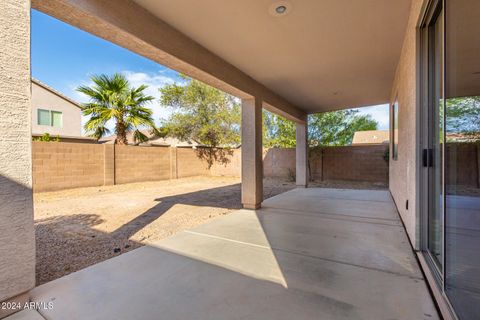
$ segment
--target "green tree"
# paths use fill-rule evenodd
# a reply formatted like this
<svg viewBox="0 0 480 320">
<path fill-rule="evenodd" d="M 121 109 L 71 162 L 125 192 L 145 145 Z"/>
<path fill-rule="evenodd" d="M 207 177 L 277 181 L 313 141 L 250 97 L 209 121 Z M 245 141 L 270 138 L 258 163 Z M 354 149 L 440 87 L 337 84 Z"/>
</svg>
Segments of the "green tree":
<svg viewBox="0 0 480 320">
<path fill-rule="evenodd" d="M 480 96 L 471 96 L 473 97 L 451 98 L 446 100 L 446 128 L 449 133 L 461 133 L 474 138 L 478 138 L 480 131 Z"/>
<path fill-rule="evenodd" d="M 226 147 L 238 145 L 240 142 L 240 106 L 237 100 L 233 97 L 217 89 L 189 77 L 183 76 L 185 82 L 180 84 L 176 83 L 167 85 L 160 89 L 161 95 L 161 104 L 163 107 L 172 108 L 174 112 L 167 120 L 162 123 L 163 127 L 167 135 L 186 141 L 193 141 L 201 145 L 211 147 Z"/>
<path fill-rule="evenodd" d="M 295 147 L 296 143 L 296 125 L 294 122 L 282 117 L 268 111 L 264 110 L 263 113 L 263 146 L 268 148 L 275 147 Z"/>
<path fill-rule="evenodd" d="M 377 130 L 377 122 L 368 115 L 358 115 L 359 110 L 343 110 L 339 111 L 311 114 L 308 118 L 309 145 L 313 147 L 320 146 L 339 146 L 351 144 L 355 131 L 373 130 Z M 264 112 L 264 145 L 268 147 L 295 147 L 296 143 L 295 133 L 296 129 L 294 122 L 269 112 Z"/>
<path fill-rule="evenodd" d="M 357 110 L 345 110 L 321 113 L 314 114 L 309 116 L 309 142 L 310 146 L 339 146 L 350 145 L 352 142 L 354 134 L 357 131 L 376 130 L 378 125 L 376 121 L 372 119 L 370 115 L 359 115 Z"/>
<path fill-rule="evenodd" d="M 137 88 L 132 87 L 124 75 L 117 73 L 110 76 L 105 74 L 92 76 L 91 80 L 95 83 L 91 86 L 78 86 L 77 91 L 82 93 L 89 97 L 90 101 L 82 105 L 83 115 L 90 117 L 84 126 L 89 135 L 99 139 L 103 136 L 111 132 L 107 127 L 107 122 L 113 120 L 115 124 L 116 143 L 121 144 L 127 144 L 127 132 L 132 131 L 135 142 L 143 142 L 148 140 L 148 137 L 139 130 L 145 128 L 150 129 L 155 135 L 161 135 L 154 123 L 151 110 L 145 106 L 155 98 L 147 95 L 143 92 L 148 86 L 142 85 Z"/>
</svg>

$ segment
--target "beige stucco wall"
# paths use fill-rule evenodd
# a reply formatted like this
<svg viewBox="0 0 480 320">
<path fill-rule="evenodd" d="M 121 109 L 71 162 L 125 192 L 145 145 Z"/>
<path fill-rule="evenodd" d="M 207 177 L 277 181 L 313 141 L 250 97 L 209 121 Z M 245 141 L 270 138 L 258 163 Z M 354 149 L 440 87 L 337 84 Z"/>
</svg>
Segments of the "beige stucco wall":
<svg viewBox="0 0 480 320">
<path fill-rule="evenodd" d="M 0 5 L 0 116 L 0 248 L 0 301 L 20 294 L 32 288 L 35 283 L 35 248 L 33 222 L 33 212 L 31 182 L 31 167 L 30 82 L 30 0 L 1 0 Z"/>
<path fill-rule="evenodd" d="M 81 110 L 75 105 L 49 90 L 33 82 L 32 83 L 32 134 L 41 134 L 48 133 L 52 135 L 69 136 L 73 136 L 77 137 L 82 135 L 81 124 Z M 61 128 L 49 126 L 44 126 L 38 125 L 38 109 L 43 109 L 62 112 L 63 122 Z"/>
<path fill-rule="evenodd" d="M 418 49 L 417 42 L 417 24 L 422 7 L 423 0 L 413 0 L 407 29 L 391 95 L 391 104 L 398 98 L 399 107 L 398 124 L 399 128 L 398 139 L 398 160 L 390 160 L 389 187 L 404 223 L 412 245 L 417 248 L 419 239 L 418 235 L 417 210 L 417 162 L 416 158 L 417 140 L 417 76 L 416 58 Z M 409 200 L 409 210 L 406 209 L 406 201 Z"/>
</svg>

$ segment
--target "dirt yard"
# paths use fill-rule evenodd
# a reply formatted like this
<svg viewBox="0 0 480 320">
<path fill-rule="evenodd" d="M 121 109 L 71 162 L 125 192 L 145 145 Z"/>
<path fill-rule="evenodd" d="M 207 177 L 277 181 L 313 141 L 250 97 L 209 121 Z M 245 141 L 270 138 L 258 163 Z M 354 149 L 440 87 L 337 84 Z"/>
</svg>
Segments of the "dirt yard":
<svg viewBox="0 0 480 320">
<path fill-rule="evenodd" d="M 147 244 L 172 235 L 180 231 L 194 227 L 212 218 L 226 214 L 232 210 L 241 208 L 240 193 L 240 182 L 239 178 L 213 177 L 196 177 L 167 181 L 136 183 L 104 187 L 95 187 L 74 189 L 56 192 L 34 194 L 36 240 L 37 252 L 36 269 L 37 285 L 47 282 Z M 264 184 L 265 199 L 294 188 L 294 183 L 275 179 L 265 179 Z M 383 188 L 386 186 L 361 183 L 324 183 L 313 183 L 314 187 Z"/>
</svg>

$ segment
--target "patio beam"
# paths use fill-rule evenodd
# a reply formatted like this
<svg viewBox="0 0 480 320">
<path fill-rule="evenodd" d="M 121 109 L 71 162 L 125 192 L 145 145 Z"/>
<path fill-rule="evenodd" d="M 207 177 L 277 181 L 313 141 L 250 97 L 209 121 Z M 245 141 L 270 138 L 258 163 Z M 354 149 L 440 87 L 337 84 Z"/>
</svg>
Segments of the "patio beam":
<svg viewBox="0 0 480 320">
<path fill-rule="evenodd" d="M 246 98 L 261 97 L 265 104 L 265 108 L 295 121 L 300 121 L 305 116 L 305 112 L 234 66 L 191 39 L 131 0 L 117 0 L 113 2 L 108 0 L 32 0 L 32 7 L 65 22 L 139 54 L 150 59 L 208 84 L 242 99 Z"/>
<path fill-rule="evenodd" d="M 262 145 L 262 101 L 257 97 L 252 99 L 242 99 L 242 112 L 241 135 L 242 150 L 241 157 L 241 196 L 243 207 L 247 209 L 256 209 L 260 208 L 263 198 L 263 168 Z"/>
<path fill-rule="evenodd" d="M 308 186 L 308 129 L 306 121 L 305 122 L 296 124 L 296 183 L 297 187 L 304 187 L 304 188 Z"/>
</svg>

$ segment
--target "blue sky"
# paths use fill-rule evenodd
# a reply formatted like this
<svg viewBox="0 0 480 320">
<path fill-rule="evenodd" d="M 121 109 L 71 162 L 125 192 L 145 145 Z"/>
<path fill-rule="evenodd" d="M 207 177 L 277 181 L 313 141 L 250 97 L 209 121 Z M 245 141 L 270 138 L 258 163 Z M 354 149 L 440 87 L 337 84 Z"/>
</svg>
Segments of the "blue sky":
<svg viewBox="0 0 480 320">
<path fill-rule="evenodd" d="M 149 86 L 147 93 L 159 98 L 158 88 L 166 84 L 181 80 L 177 72 L 111 43 L 87 33 L 32 9 L 32 37 L 31 42 L 32 76 L 79 102 L 86 102 L 86 98 L 74 90 L 77 86 L 90 83 L 90 75 L 102 73 L 111 74 L 117 72 L 123 72 L 134 86 L 145 84 Z M 379 124 L 379 129 L 388 129 L 388 106 L 383 105 L 359 109 L 362 114 L 370 114 Z M 169 112 L 161 107 L 156 102 L 151 104 L 156 122 L 161 118 L 168 116 Z"/>
</svg>

